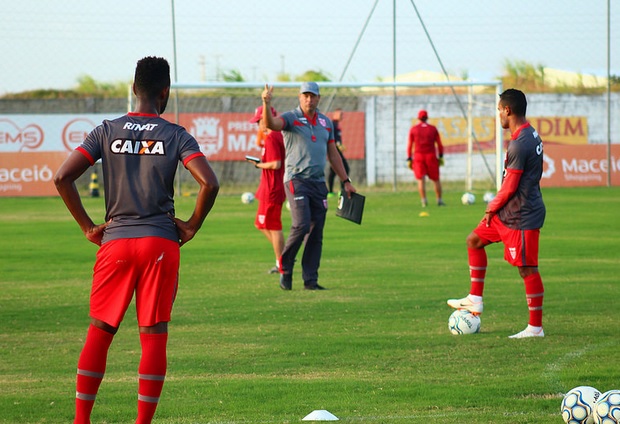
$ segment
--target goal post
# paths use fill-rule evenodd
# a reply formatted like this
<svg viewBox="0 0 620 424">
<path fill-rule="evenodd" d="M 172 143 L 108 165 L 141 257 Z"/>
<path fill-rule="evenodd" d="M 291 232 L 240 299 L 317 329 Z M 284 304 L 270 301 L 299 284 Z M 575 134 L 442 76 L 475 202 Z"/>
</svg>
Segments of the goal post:
<svg viewBox="0 0 620 424">
<path fill-rule="evenodd" d="M 406 145 L 406 135 L 418 109 L 429 109 L 430 123 L 437 119 L 462 119 L 466 124 L 462 131 L 466 132 L 466 151 L 457 155 L 458 165 L 467 190 L 472 190 L 475 173 L 480 178 L 481 171 L 499 189 L 503 170 L 503 132 L 496 109 L 498 97 L 502 90 L 501 81 L 371 82 L 341 82 L 319 81 L 322 99 L 318 108 L 329 116 L 336 109 L 343 109 L 345 115 L 342 124 L 356 140 L 361 139 L 361 160 L 354 159 L 356 172 L 364 174 L 361 180 L 370 186 L 392 182 L 395 190 L 399 182 L 411 181 L 411 172 L 403 172 L 402 155 Z M 218 163 L 223 179 L 222 183 L 243 184 L 249 167 L 236 166 L 242 159 L 241 151 L 254 149 L 252 138 L 256 132 L 256 126 L 247 122 L 256 107 L 260 105 L 260 94 L 266 82 L 174 82 L 166 118 L 184 125 L 200 142 L 211 136 L 218 137 L 227 131 L 237 131 L 226 139 L 210 140 L 207 151 L 201 146 L 211 161 Z M 269 82 L 276 90 L 273 102 L 279 113 L 297 107 L 297 89 L 302 82 Z M 482 116 L 486 119 L 485 127 L 490 133 L 485 140 L 485 153 L 479 142 L 475 127 Z M 238 155 L 224 155 L 220 150 L 215 156 L 213 143 L 238 151 Z M 489 164 L 486 158 L 490 144 L 494 141 L 494 164 Z M 353 125 L 364 129 L 362 133 L 352 135 Z M 227 128 L 215 128 L 215 121 L 226 124 Z M 128 107 L 132 108 L 133 100 L 131 91 L 128 98 Z M 200 117 L 204 127 L 199 128 L 195 123 Z M 343 143 L 347 146 L 348 141 L 343 130 Z M 485 101 L 479 102 L 476 97 L 484 97 Z M 447 169 L 450 159 L 447 154 Z"/>
</svg>

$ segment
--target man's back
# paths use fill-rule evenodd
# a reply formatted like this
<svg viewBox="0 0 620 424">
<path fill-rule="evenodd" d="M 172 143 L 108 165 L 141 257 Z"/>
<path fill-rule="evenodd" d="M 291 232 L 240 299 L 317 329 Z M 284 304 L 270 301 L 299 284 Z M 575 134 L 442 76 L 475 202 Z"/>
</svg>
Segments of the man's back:
<svg viewBox="0 0 620 424">
<path fill-rule="evenodd" d="M 436 153 L 435 143 L 439 140 L 438 132 L 436 127 L 425 122 L 421 122 L 411 128 L 409 138 L 410 146 L 413 142 L 414 152 L 416 154 L 423 154 Z"/>
<path fill-rule="evenodd" d="M 106 229 L 103 242 L 119 238 L 154 236 L 178 240 L 178 235 L 169 214 L 174 216 L 174 179 L 178 162 L 200 152 L 196 141 L 182 128 L 154 115 L 130 114 L 105 122 L 92 131 L 79 149 L 88 156 L 90 161 L 102 160 L 106 205 L 106 221 L 113 219 Z"/>
</svg>

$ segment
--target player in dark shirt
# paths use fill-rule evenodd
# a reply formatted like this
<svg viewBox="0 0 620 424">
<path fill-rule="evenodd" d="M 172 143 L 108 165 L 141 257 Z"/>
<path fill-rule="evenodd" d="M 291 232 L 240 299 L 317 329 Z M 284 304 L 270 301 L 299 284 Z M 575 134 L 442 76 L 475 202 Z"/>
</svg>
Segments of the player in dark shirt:
<svg viewBox="0 0 620 424">
<path fill-rule="evenodd" d="M 456 309 L 464 309 L 478 315 L 483 312 L 482 296 L 487 265 L 486 245 L 503 241 L 505 260 L 518 268 L 524 282 L 529 314 L 529 323 L 525 330 L 511 336 L 511 338 L 545 337 L 542 324 L 544 287 L 538 269 L 538 258 L 540 229 L 543 225 L 546 212 L 540 189 L 540 183 L 543 167 L 543 143 L 537 132 L 526 119 L 527 98 L 520 90 L 508 89 L 500 95 L 498 109 L 502 127 L 511 131 L 511 138 L 507 148 L 502 184 L 494 200 L 488 204 L 484 217 L 480 223 L 467 238 L 471 287 L 469 295 L 462 299 L 449 299 L 447 304 Z"/>
<path fill-rule="evenodd" d="M 163 58 L 145 57 L 137 63 L 133 88 L 137 101 L 135 111 L 114 120 L 104 122 L 90 133 L 85 140 L 63 163 L 54 178 L 57 189 L 67 207 L 88 240 L 100 246 L 94 269 L 89 312 L 91 322 L 78 363 L 76 389 L 76 409 L 74 424 L 88 424 L 97 393 L 105 373 L 108 350 L 134 295 L 142 350 L 138 370 L 138 411 L 136 423 L 150 423 L 156 410 L 166 375 L 168 324 L 178 285 L 180 247 L 194 237 L 214 204 L 219 188 L 218 180 L 194 138 L 181 127 L 161 118 L 169 98 L 170 86 L 170 70 L 168 62 Z M 100 158 L 103 169 L 106 210 L 106 223 L 96 225 L 83 207 L 75 181 Z M 199 185 L 194 211 L 187 222 L 175 217 L 173 183 L 179 161 L 187 168 Z"/>
</svg>

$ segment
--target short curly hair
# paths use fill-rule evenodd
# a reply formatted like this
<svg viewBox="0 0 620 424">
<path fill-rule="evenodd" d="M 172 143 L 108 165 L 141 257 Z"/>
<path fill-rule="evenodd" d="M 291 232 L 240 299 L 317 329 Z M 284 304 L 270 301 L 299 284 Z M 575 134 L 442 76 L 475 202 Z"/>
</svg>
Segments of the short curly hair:
<svg viewBox="0 0 620 424">
<path fill-rule="evenodd" d="M 170 77 L 170 67 L 168 62 L 165 58 L 149 56 L 139 60 L 136 67 L 134 79 L 134 83 L 136 95 L 145 96 L 152 99 L 158 96 L 165 88 L 169 87 L 171 82 Z"/>
</svg>

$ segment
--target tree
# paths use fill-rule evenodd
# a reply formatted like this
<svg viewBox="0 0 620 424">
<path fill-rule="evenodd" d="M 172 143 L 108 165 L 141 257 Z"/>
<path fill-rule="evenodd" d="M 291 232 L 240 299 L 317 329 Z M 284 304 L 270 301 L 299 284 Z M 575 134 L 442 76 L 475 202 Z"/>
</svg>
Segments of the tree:
<svg viewBox="0 0 620 424">
<path fill-rule="evenodd" d="M 230 70 L 228 71 L 223 73 L 222 77 L 225 82 L 244 82 L 245 80 L 239 70 Z"/>
<path fill-rule="evenodd" d="M 322 71 L 308 70 L 307 71 L 297 77 L 298 82 L 299 81 L 328 81 L 332 80 Z"/>
</svg>

